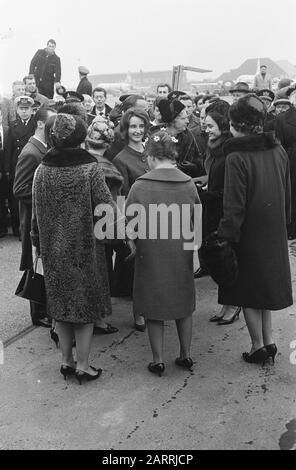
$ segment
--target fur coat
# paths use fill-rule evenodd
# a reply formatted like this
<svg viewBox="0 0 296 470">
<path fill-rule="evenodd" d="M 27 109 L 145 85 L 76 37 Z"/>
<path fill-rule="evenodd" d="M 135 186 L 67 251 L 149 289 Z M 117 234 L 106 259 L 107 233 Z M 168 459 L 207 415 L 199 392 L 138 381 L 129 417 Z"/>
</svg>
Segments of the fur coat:
<svg viewBox="0 0 296 470">
<path fill-rule="evenodd" d="M 290 187 L 289 164 L 287 154 L 271 132 L 231 139 L 223 146 L 226 155 L 224 195 L 223 204 L 224 214 L 219 226 L 218 236 L 234 243 L 238 261 L 239 273 L 237 281 L 230 287 L 219 287 L 219 304 L 247 307 L 255 309 L 281 310 L 293 304 L 291 278 L 288 250 L 286 224 L 290 216 Z"/>
<path fill-rule="evenodd" d="M 47 312 L 54 320 L 75 323 L 93 323 L 101 317 L 111 314 L 111 306 L 108 282 L 104 245 L 96 241 L 94 233 L 94 209 L 100 203 L 107 203 L 113 205 L 113 200 L 106 184 L 101 170 L 98 166 L 96 159 L 86 151 L 79 148 L 68 148 L 62 150 L 52 149 L 45 156 L 41 165 L 37 168 L 33 185 L 33 205 L 32 238 L 33 244 L 39 247 L 43 263 L 46 290 L 47 294 Z"/>
</svg>

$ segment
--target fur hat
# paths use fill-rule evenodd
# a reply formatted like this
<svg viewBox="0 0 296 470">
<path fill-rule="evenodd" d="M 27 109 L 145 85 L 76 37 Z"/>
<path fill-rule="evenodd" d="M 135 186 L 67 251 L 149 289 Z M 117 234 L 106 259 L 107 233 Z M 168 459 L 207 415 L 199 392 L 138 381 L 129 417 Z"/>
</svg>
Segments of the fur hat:
<svg viewBox="0 0 296 470">
<path fill-rule="evenodd" d="M 266 108 L 262 100 L 255 94 L 252 93 L 245 96 L 241 97 L 238 101 L 231 105 L 229 112 L 229 117 L 232 124 L 235 129 L 242 132 L 251 133 L 255 133 L 262 132 L 262 128 L 266 115 Z"/>
<path fill-rule="evenodd" d="M 77 116 L 68 114 L 61 113 L 57 114 L 52 128 L 52 140 L 55 147 L 60 148 L 71 147 L 75 147 L 82 143 L 86 139 L 87 130 L 86 125 L 82 119 Z"/>
<path fill-rule="evenodd" d="M 158 108 L 162 117 L 164 123 L 170 123 L 180 114 L 183 109 L 185 109 L 185 105 L 178 100 L 175 100 L 177 99 L 171 101 L 167 99 L 161 99 L 158 105 Z"/>
<path fill-rule="evenodd" d="M 89 148 L 105 148 L 109 146 L 114 140 L 114 126 L 113 122 L 107 119 L 102 116 L 97 116 L 92 122 L 88 129 L 87 134 L 86 143 Z"/>
</svg>

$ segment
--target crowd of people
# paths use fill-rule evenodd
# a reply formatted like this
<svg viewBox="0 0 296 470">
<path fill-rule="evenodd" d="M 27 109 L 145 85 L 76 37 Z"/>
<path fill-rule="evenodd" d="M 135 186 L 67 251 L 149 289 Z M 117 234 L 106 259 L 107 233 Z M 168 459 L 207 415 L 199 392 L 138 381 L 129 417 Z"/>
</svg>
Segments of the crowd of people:
<svg viewBox="0 0 296 470">
<path fill-rule="evenodd" d="M 181 349 L 174 363 L 188 371 L 195 365 L 191 356 L 192 316 L 196 308 L 194 279 L 208 274 L 208 267 L 200 249 L 198 262 L 197 250 L 213 235 L 229 244 L 237 257 L 238 273 L 231 285 L 219 285 L 218 301 L 222 311 L 208 319 L 220 325 L 230 325 L 243 312 L 251 340 L 251 349 L 242 356 L 248 363 L 264 363 L 270 358 L 274 361 L 277 350 L 272 333 L 272 311 L 284 309 L 293 303 L 287 239 L 296 239 L 296 131 L 296 86 L 290 79 L 282 79 L 275 95 L 270 88 L 265 69 L 252 91 L 245 82 L 236 83 L 231 90 L 232 104 L 215 95 L 194 95 L 174 90 L 166 83 L 159 84 L 155 92 L 144 95 L 132 93 L 121 96 L 112 109 L 107 103 L 108 97 L 105 89 L 90 85 L 87 67 L 79 66 L 79 84 L 76 91 L 68 90 L 61 84 L 61 62 L 55 52 L 56 42 L 49 39 L 46 49 L 39 49 L 31 61 L 28 75 L 12 84 L 12 98 L 3 98 L 0 105 L 0 237 L 7 236 L 9 219 L 13 234 L 23 243 L 20 270 L 30 275 L 35 255 L 42 258 L 47 299 L 46 306 L 30 301 L 32 324 L 51 328 L 51 338 L 61 346 L 62 356 L 61 374 L 75 376 L 79 382 L 97 379 L 103 370 L 90 366 L 89 361 L 92 334 L 115 334 L 119 329 L 108 321 L 112 312 L 111 297 L 130 297 L 133 302 L 134 328 L 143 333 L 147 327 L 153 361 L 147 366 L 150 372 L 161 375 L 165 371 L 164 348 L 164 321 L 175 320 Z M 154 237 L 136 238 L 140 227 L 150 226 L 149 209 L 152 205 L 187 207 L 194 248 L 185 251 L 181 219 L 167 222 L 167 235 L 164 240 L 158 231 Z M 100 240 L 95 231 L 97 206 L 108 205 L 128 227 L 129 217 L 117 204 L 118 196 L 126 198 L 125 210 L 136 204 L 142 207 L 133 231 L 127 231 L 124 237 Z M 194 209 L 202 206 L 202 221 Z M 180 237 L 173 236 L 179 222 Z M 72 357 L 74 344 L 77 357 Z"/>
</svg>

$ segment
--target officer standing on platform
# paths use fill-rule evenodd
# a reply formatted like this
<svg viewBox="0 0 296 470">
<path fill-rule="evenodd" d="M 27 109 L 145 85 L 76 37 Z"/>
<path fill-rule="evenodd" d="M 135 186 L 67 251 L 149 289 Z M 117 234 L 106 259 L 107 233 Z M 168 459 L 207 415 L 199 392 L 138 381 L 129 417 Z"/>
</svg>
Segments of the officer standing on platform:
<svg viewBox="0 0 296 470">
<path fill-rule="evenodd" d="M 86 94 L 92 96 L 92 85 L 90 81 L 88 80 L 87 76 L 90 72 L 89 71 L 86 67 L 82 66 L 79 66 L 78 70 L 79 72 L 80 81 L 76 91 L 81 94 Z"/>
</svg>

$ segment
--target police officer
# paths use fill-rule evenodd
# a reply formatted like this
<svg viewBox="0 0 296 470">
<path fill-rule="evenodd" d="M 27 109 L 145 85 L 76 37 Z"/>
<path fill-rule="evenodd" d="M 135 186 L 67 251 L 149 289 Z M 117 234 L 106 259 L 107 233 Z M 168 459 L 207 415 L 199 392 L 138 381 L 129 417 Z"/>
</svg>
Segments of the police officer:
<svg viewBox="0 0 296 470">
<path fill-rule="evenodd" d="M 81 94 L 86 94 L 91 96 L 92 94 L 92 85 L 90 81 L 88 80 L 87 75 L 89 74 L 89 70 L 85 67 L 83 66 L 79 66 L 78 70 L 79 72 L 80 81 L 76 91 Z"/>
<path fill-rule="evenodd" d="M 13 194 L 13 183 L 15 174 L 15 170 L 18 158 L 23 148 L 34 133 L 34 125 L 33 112 L 34 100 L 28 96 L 20 96 L 15 99 L 15 104 L 17 109 L 16 114 L 16 120 L 13 121 L 10 127 L 8 135 L 7 150 L 4 159 L 4 169 L 8 183 L 8 203 L 11 216 L 12 229 L 14 235 L 19 237 L 19 222 L 18 203 Z"/>
</svg>

